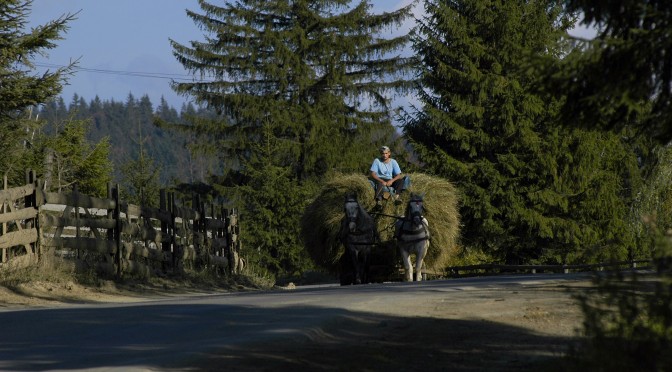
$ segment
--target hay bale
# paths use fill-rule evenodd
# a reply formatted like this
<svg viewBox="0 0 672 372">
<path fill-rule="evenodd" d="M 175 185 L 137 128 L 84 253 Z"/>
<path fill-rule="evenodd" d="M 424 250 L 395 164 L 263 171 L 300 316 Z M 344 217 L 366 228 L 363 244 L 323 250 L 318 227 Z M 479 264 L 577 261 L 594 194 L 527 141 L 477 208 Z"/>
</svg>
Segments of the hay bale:
<svg viewBox="0 0 672 372">
<path fill-rule="evenodd" d="M 313 202 L 309 204 L 304 213 L 301 227 L 302 237 L 306 248 L 316 264 L 332 272 L 337 272 L 337 263 L 343 253 L 343 247 L 338 240 L 337 235 L 343 215 L 343 200 L 346 193 L 355 193 L 360 203 L 366 210 L 371 211 L 375 205 L 374 192 L 366 176 L 359 174 L 344 175 L 340 174 L 330 179 Z M 425 260 L 426 268 L 430 270 L 444 270 L 456 253 L 460 221 L 458 209 L 458 197 L 456 188 L 448 180 L 420 173 L 410 173 L 411 181 L 410 192 L 424 194 L 425 216 L 429 223 L 431 238 L 430 248 Z M 405 203 L 408 199 L 409 193 L 404 193 L 402 205 L 396 205 L 390 200 L 385 202 L 380 215 L 374 215 L 382 243 L 392 243 L 394 239 L 394 224 L 396 219 L 388 216 L 403 216 L 406 207 Z M 389 254 L 396 256 L 395 251 Z"/>
</svg>

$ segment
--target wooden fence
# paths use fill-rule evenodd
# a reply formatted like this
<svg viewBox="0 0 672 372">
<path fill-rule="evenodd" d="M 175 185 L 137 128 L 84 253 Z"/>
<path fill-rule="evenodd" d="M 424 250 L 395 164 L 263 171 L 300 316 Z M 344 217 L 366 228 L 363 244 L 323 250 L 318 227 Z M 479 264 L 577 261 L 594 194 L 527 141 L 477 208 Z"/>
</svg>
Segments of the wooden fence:
<svg viewBox="0 0 672 372">
<path fill-rule="evenodd" d="M 2 226 L 0 237 L 0 266 L 13 262 L 34 263 L 43 255 L 58 255 L 63 257 L 77 259 L 104 272 L 120 276 L 127 274 L 145 276 L 211 268 L 230 274 L 241 272 L 244 262 L 240 255 L 239 228 L 236 210 L 211 205 L 207 206 L 196 196 L 191 202 L 191 208 L 177 206 L 173 193 L 161 190 L 159 208 L 151 208 L 130 204 L 119 199 L 119 186 L 108 185 L 108 198 L 98 198 L 78 193 L 76 186 L 71 193 L 57 193 L 44 191 L 40 180 L 35 179 L 33 172 L 27 172 L 25 185 L 8 189 L 6 176 L 0 195 L 0 222 Z"/>
<path fill-rule="evenodd" d="M 439 273 L 443 276 L 448 277 L 456 277 L 479 276 L 505 274 L 517 273 L 528 274 L 534 274 L 543 272 L 562 273 L 593 271 L 615 270 L 648 269 L 652 267 L 652 260 L 632 260 L 634 261 L 605 262 L 590 264 L 556 265 L 516 265 L 494 264 L 485 264 L 458 266 L 453 266 L 446 268 L 445 272 Z"/>
</svg>

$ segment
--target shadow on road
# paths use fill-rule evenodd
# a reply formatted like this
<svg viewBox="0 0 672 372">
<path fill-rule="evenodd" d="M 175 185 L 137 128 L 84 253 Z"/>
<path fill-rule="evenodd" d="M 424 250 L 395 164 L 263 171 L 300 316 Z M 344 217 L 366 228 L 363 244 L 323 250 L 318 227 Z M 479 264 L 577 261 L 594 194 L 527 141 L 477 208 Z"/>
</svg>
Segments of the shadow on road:
<svg viewBox="0 0 672 372">
<path fill-rule="evenodd" d="M 266 308 L 233 305 L 149 303 L 143 305 L 107 306 L 0 312 L 0 369 L 14 371 L 104 369 L 134 370 L 145 368 L 156 370 L 302 370 L 437 371 L 530 370 L 554 364 L 566 349 L 571 339 L 533 334 L 523 329 L 486 321 L 451 320 L 419 317 L 397 317 L 331 308 L 297 306 Z"/>
</svg>

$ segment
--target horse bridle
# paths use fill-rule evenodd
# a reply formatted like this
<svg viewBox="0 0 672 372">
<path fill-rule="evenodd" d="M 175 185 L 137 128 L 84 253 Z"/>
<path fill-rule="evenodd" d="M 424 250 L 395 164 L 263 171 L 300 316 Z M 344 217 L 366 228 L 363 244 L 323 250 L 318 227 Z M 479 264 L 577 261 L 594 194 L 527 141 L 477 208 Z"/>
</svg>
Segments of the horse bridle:
<svg viewBox="0 0 672 372">
<path fill-rule="evenodd" d="M 351 203 L 357 205 L 358 212 L 355 216 L 351 217 L 346 214 L 346 218 L 348 223 L 354 223 L 356 224 L 359 219 L 361 210 L 359 203 L 356 198 L 352 197 L 347 197 L 344 203 L 345 204 Z M 353 236 L 361 235 L 365 235 L 373 232 L 372 231 L 362 230 L 358 230 L 354 232 L 352 231 L 347 235 L 355 235 Z M 356 245 L 372 245 L 368 242 L 349 242 L 349 244 Z"/>
<path fill-rule="evenodd" d="M 402 227 L 399 232 L 399 235 L 403 234 L 412 235 L 419 235 L 425 233 L 424 237 L 416 239 L 410 241 L 406 241 L 406 243 L 417 242 L 417 241 L 428 240 L 430 239 L 429 235 L 429 231 L 427 225 L 423 222 L 424 218 L 422 212 L 424 208 L 423 200 L 419 198 L 414 198 L 409 201 L 409 204 L 414 203 L 418 206 L 417 210 L 409 213 L 408 214 L 407 218 L 404 218 L 405 221 L 412 222 L 417 217 L 423 226 L 423 230 L 408 230 L 403 228 L 405 224 L 402 224 Z"/>
<path fill-rule="evenodd" d="M 344 204 L 356 204 L 358 207 L 359 205 L 358 201 L 354 198 L 347 198 Z M 359 213 L 357 213 L 355 217 L 353 217 L 347 216 L 347 213 L 346 214 L 347 219 L 348 217 L 348 221 L 356 221 L 359 215 Z M 347 210 L 345 207 L 343 208 L 347 211 Z"/>
<path fill-rule="evenodd" d="M 424 217 L 422 213 L 423 209 L 424 211 L 424 206 L 423 201 L 424 200 L 415 198 L 409 201 L 409 206 L 411 203 L 415 203 L 417 207 L 416 210 L 409 213 L 409 216 L 411 220 L 416 217 L 417 217 L 421 219 Z"/>
</svg>

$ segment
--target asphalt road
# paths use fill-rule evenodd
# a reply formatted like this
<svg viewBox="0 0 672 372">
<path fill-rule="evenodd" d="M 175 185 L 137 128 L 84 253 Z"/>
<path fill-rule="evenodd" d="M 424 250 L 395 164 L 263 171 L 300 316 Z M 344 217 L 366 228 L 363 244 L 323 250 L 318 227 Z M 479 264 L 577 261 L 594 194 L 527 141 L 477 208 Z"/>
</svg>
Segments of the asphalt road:
<svg viewBox="0 0 672 372">
<path fill-rule="evenodd" d="M 389 283 L 342 287 L 335 285 L 299 287 L 293 290 L 202 295 L 125 304 L 83 305 L 41 309 L 10 310 L 0 311 L 0 370 L 17 371 L 58 370 L 186 370 L 192 361 L 209 355 L 223 349 L 258 342 L 311 337 L 324 325 L 340 317 L 348 317 L 360 314 L 383 314 L 400 317 L 412 317 L 415 304 L 419 301 L 482 290 L 511 290 L 536 283 L 562 283 L 587 279 L 583 274 L 539 274 L 532 276 L 505 276 L 428 281 L 417 283 Z"/>
</svg>

